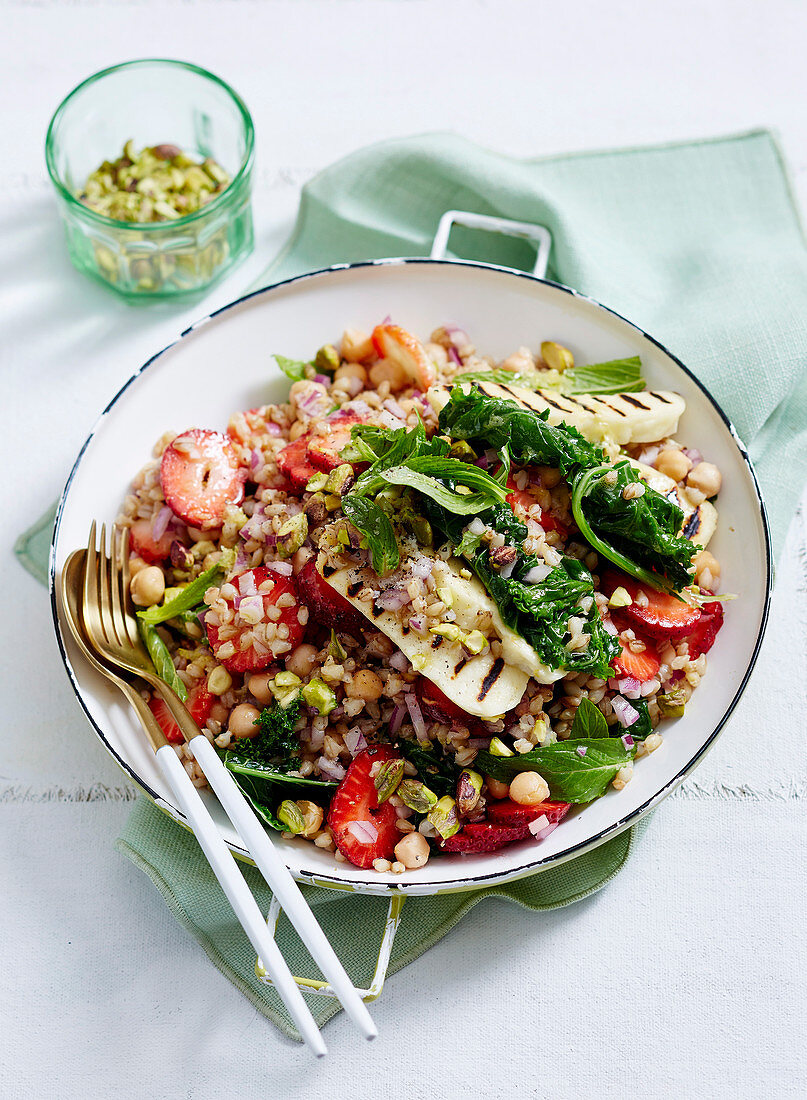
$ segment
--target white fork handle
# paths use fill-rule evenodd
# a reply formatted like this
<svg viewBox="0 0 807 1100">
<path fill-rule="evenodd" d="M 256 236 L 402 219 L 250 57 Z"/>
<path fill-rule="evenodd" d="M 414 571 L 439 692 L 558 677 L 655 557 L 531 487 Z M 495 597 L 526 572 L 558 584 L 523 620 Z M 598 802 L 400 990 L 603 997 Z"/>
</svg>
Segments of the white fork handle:
<svg viewBox="0 0 807 1100">
<path fill-rule="evenodd" d="M 318 1057 L 325 1056 L 327 1049 L 314 1019 L 275 941 L 255 900 L 238 868 L 235 860 L 187 773 L 171 745 L 165 745 L 156 752 L 156 760 L 210 865 L 253 947 L 263 959 L 277 990 L 305 1041 Z"/>
<path fill-rule="evenodd" d="M 228 770 L 204 735 L 198 735 L 187 742 L 205 775 L 279 903 L 350 1017 L 368 1040 L 377 1037 L 377 1029 L 367 1009 L 280 855 Z"/>
</svg>

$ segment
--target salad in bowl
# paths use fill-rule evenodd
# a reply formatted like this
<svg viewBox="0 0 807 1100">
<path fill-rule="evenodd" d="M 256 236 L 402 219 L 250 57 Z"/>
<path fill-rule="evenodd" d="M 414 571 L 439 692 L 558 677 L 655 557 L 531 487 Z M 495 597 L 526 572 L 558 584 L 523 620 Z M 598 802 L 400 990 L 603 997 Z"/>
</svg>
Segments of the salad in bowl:
<svg viewBox="0 0 807 1100">
<path fill-rule="evenodd" d="M 577 364 L 566 347 L 549 339 L 494 362 L 455 326 L 440 327 L 425 341 L 386 319 L 369 334 L 351 329 L 304 361 L 274 357 L 290 381 L 288 400 L 235 412 L 224 431 L 200 424 L 164 434 L 125 497 L 117 522 L 130 530 L 131 593 L 157 673 L 178 691 L 267 826 L 333 852 L 336 860 L 395 874 L 416 870 L 445 853 L 481 853 L 542 840 L 580 807 L 630 783 L 638 758 L 662 748 L 665 724 L 682 716 L 706 669 L 706 656 L 723 624 L 719 563 L 707 547 L 717 527 L 721 470 L 677 434 L 686 402 L 675 392 L 647 389 L 638 357 L 593 364 Z M 160 698 L 149 704 L 196 784 L 206 783 Z"/>
</svg>

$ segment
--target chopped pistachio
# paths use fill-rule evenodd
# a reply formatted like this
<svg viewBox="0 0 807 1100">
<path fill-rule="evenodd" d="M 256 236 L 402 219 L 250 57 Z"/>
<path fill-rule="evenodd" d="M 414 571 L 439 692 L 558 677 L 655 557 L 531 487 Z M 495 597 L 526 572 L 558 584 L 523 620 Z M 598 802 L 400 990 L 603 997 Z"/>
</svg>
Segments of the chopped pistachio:
<svg viewBox="0 0 807 1100">
<path fill-rule="evenodd" d="M 414 670 L 420 672 L 426 667 L 427 659 L 425 655 L 421 653 L 416 653 L 411 658 L 411 663 Z"/>
<path fill-rule="evenodd" d="M 384 762 L 374 778 L 374 782 L 377 793 L 377 799 L 379 804 L 383 803 L 397 790 L 404 775 L 405 763 L 403 759 L 395 759 Z"/>
<path fill-rule="evenodd" d="M 608 606 L 612 608 L 620 608 L 630 606 L 633 602 L 632 597 L 624 587 L 620 586 L 614 590 L 608 602 Z"/>
<path fill-rule="evenodd" d="M 453 592 L 451 588 L 447 586 L 437 587 L 437 594 L 440 599 L 447 608 L 451 608 L 453 604 Z"/>
<path fill-rule="evenodd" d="M 675 689 L 671 691 L 657 696 L 657 701 L 660 712 L 665 717 L 673 718 L 682 717 L 685 712 L 685 694 L 679 689 Z"/>
<path fill-rule="evenodd" d="M 433 533 L 431 525 L 426 518 L 418 514 L 410 516 L 409 525 L 418 542 L 422 545 L 430 547 L 433 543 Z"/>
<path fill-rule="evenodd" d="M 460 627 L 455 624 L 449 623 L 443 623 L 429 628 L 429 633 L 441 636 L 452 642 L 463 642 L 466 636 Z"/>
<path fill-rule="evenodd" d="M 328 475 L 323 472 L 316 472 L 309 480 L 306 485 L 306 491 L 316 492 L 324 490 L 328 482 Z"/>
<path fill-rule="evenodd" d="M 333 373 L 340 367 L 340 357 L 338 352 L 333 345 L 325 345 L 317 351 L 314 361 L 314 364 L 318 371 L 325 373 Z"/>
<path fill-rule="evenodd" d="M 325 506 L 328 511 L 335 511 L 341 507 L 341 496 L 334 494 L 327 494 L 324 500 Z"/>
<path fill-rule="evenodd" d="M 291 557 L 304 543 L 308 534 L 308 521 L 305 513 L 301 512 L 287 520 L 281 527 L 277 536 L 277 549 L 282 558 Z"/>
<path fill-rule="evenodd" d="M 426 813 L 438 803 L 437 795 L 417 779 L 404 778 L 399 784 L 396 793 L 408 808 L 420 813 Z"/>
<path fill-rule="evenodd" d="M 574 358 L 571 352 L 563 346 L 553 341 L 546 341 L 541 343 L 541 355 L 544 361 L 550 368 L 561 372 L 574 367 Z"/>
<path fill-rule="evenodd" d="M 317 488 L 323 488 L 328 492 L 334 494 L 343 494 L 346 488 L 352 483 L 354 475 L 352 466 L 348 463 L 343 463 L 337 467 L 327 476 L 325 484 Z"/>
<path fill-rule="evenodd" d="M 298 835 L 303 832 L 306 826 L 305 818 L 299 807 L 294 801 L 288 800 L 283 800 L 277 810 L 276 815 L 279 821 L 286 827 L 288 831 Z"/>
<path fill-rule="evenodd" d="M 327 715 L 336 707 L 337 701 L 334 693 L 321 679 L 313 679 L 302 688 L 302 696 L 306 703 L 317 710 L 320 715 Z"/>
<path fill-rule="evenodd" d="M 488 639 L 478 630 L 472 630 L 466 637 L 463 643 L 464 647 L 470 653 L 474 655 L 480 654 L 489 644 Z"/>
<path fill-rule="evenodd" d="M 331 637 L 329 647 L 329 652 L 334 659 L 341 662 L 345 660 L 348 654 L 339 641 L 335 630 L 332 627 L 331 632 Z"/>
<path fill-rule="evenodd" d="M 474 462 L 478 455 L 466 440 L 457 440 L 452 443 L 449 452 L 449 457 L 464 461 Z"/>
<path fill-rule="evenodd" d="M 479 803 L 483 784 L 483 778 L 478 772 L 465 768 L 460 774 L 457 785 L 457 805 L 460 813 L 465 814 L 471 813 Z"/>
<path fill-rule="evenodd" d="M 440 798 L 427 815 L 427 820 L 444 840 L 457 833 L 461 827 L 457 811 L 457 804 L 454 799 L 447 795 Z"/>
<path fill-rule="evenodd" d="M 514 754 L 504 743 L 499 737 L 492 737 L 489 747 L 489 751 L 491 755 L 502 757 L 512 757 Z"/>
<path fill-rule="evenodd" d="M 268 684 L 269 689 L 281 707 L 286 708 L 300 695 L 301 678 L 290 672 L 284 671 L 278 673 Z"/>
<path fill-rule="evenodd" d="M 549 729 L 548 723 L 545 718 L 536 718 L 533 728 L 533 735 L 536 739 L 537 744 L 543 744 L 546 740 Z"/>
</svg>

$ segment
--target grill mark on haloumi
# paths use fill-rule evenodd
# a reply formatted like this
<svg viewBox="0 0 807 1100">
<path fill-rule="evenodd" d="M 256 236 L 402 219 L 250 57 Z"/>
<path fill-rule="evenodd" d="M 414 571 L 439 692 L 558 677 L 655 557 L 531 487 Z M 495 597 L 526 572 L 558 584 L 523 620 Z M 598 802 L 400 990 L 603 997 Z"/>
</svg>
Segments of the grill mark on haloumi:
<svg viewBox="0 0 807 1100">
<path fill-rule="evenodd" d="M 481 689 L 477 697 L 478 702 L 483 702 L 485 698 L 499 677 L 504 667 L 505 661 L 501 658 L 497 658 L 482 683 Z"/>
</svg>

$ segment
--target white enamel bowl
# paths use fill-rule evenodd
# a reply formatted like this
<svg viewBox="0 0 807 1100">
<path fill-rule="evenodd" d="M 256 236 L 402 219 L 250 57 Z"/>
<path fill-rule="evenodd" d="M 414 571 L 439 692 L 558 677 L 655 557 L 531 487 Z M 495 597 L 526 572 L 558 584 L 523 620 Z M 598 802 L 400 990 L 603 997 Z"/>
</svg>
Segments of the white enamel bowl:
<svg viewBox="0 0 807 1100">
<path fill-rule="evenodd" d="M 157 771 L 147 742 L 122 698 L 83 661 L 64 626 L 54 583 L 69 552 L 85 544 L 91 520 L 113 522 L 130 478 L 150 455 L 153 442 L 165 431 L 197 426 L 224 429 L 231 413 L 285 397 L 288 383 L 277 371 L 271 353 L 305 359 L 320 345 L 334 341 L 348 325 L 368 331 L 387 314 L 414 333 L 427 334 L 445 321 L 461 325 L 483 353 L 502 358 L 523 344 L 536 349 L 542 339 L 554 339 L 569 347 L 579 362 L 595 362 L 639 354 L 650 387 L 679 391 L 687 402 L 679 437 L 714 461 L 723 472 L 719 529 L 711 547 L 723 566 L 723 586 L 741 597 L 726 604 L 726 623 L 709 655 L 709 672 L 682 719 L 665 725 L 663 749 L 638 762 L 630 785 L 572 813 L 543 843 L 529 840 L 490 854 L 433 858 L 424 870 L 400 875 L 368 873 L 301 841 L 280 842 L 294 876 L 323 886 L 377 893 L 394 890 L 412 894 L 468 889 L 516 878 L 571 858 L 626 829 L 669 794 L 706 754 L 738 700 L 755 661 L 766 621 L 772 568 L 764 507 L 746 451 L 715 401 L 676 359 L 639 329 L 598 304 L 557 285 L 503 269 L 468 263 L 394 260 L 335 268 L 293 280 L 242 299 L 196 325 L 142 368 L 111 401 L 79 455 L 61 500 L 51 556 L 51 585 L 56 631 L 69 675 L 79 699 L 103 743 L 133 781 L 177 820 L 182 819 Z M 243 853 L 239 838 L 211 796 L 211 807 L 232 850 Z"/>
</svg>

